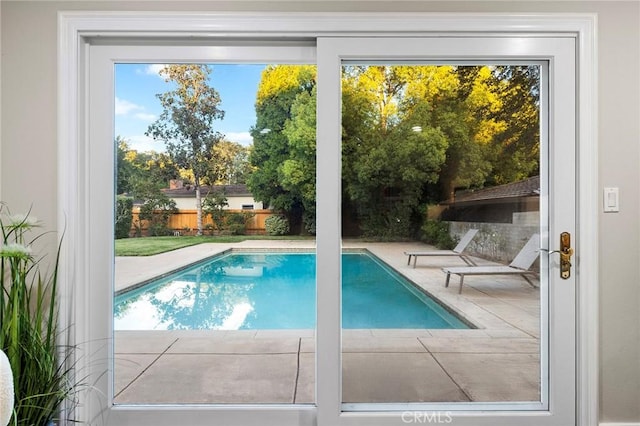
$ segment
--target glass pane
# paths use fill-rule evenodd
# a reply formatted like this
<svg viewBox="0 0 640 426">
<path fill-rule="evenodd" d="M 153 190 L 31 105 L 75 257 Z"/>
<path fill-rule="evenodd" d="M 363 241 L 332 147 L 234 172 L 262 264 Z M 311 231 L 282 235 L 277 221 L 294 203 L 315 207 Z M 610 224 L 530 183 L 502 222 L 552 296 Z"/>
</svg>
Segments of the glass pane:
<svg viewBox="0 0 640 426">
<path fill-rule="evenodd" d="M 342 197 L 343 201 L 342 342 L 343 400 L 346 409 L 359 409 L 357 403 L 484 402 L 541 401 L 541 289 L 546 288 L 546 278 L 540 277 L 538 260 L 541 223 L 546 223 L 546 212 L 540 210 L 540 67 L 536 65 L 462 66 L 448 65 L 364 64 L 344 64 L 342 70 Z"/>
<path fill-rule="evenodd" d="M 315 65 L 247 64 L 117 64 L 115 71 L 115 147 L 117 151 L 114 322 L 114 400 L 116 404 L 171 404 L 178 403 L 234 404 L 255 403 L 304 404 L 314 403 L 315 360 Z"/>
</svg>

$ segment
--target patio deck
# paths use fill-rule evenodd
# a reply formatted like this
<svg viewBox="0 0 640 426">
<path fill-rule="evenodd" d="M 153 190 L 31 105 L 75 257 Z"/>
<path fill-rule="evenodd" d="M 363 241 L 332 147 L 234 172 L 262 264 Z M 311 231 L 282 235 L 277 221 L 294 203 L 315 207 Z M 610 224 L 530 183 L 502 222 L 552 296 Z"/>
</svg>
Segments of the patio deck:
<svg viewBox="0 0 640 426">
<path fill-rule="evenodd" d="M 479 328 L 469 330 L 385 329 L 343 330 L 343 402 L 382 402 L 537 401 L 540 397 L 539 339 L 540 335 L 539 292 L 519 277 L 507 276 L 469 277 L 460 296 L 455 285 L 445 288 L 442 266 L 465 265 L 462 260 L 442 257 L 425 259 L 415 269 L 407 263 L 406 250 L 423 250 L 431 247 L 416 243 L 359 243 L 345 241 L 344 248 L 366 248 Z M 195 331 L 116 331 L 115 336 L 115 402 L 121 404 L 174 403 L 314 403 L 314 330 Z M 204 244 L 145 258 L 116 257 L 116 291 L 121 291 L 143 281 L 232 248 L 313 248 L 314 241 L 274 241 L 256 240 L 233 244 Z M 473 258 L 479 265 L 492 263 Z"/>
</svg>

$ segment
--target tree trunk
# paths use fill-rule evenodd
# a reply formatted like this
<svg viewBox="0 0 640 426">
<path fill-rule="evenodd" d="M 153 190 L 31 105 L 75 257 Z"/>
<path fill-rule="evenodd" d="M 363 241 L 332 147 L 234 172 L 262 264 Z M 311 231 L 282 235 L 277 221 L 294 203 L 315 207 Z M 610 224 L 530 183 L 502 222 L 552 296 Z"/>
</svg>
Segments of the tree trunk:
<svg viewBox="0 0 640 426">
<path fill-rule="evenodd" d="M 194 179 L 196 197 L 197 217 L 197 231 L 196 235 L 199 236 L 203 235 L 202 205 L 201 200 L 200 182 L 199 177 L 196 176 Z"/>
</svg>

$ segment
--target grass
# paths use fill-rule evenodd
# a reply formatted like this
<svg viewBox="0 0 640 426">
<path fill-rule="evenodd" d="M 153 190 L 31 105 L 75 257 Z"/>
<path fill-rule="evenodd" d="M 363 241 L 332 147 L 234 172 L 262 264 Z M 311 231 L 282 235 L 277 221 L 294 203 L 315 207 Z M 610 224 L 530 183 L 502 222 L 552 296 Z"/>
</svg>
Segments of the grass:
<svg viewBox="0 0 640 426">
<path fill-rule="evenodd" d="M 313 239 L 313 237 L 305 236 L 279 236 L 257 235 L 239 235 L 235 236 L 184 236 L 176 237 L 172 236 L 160 237 L 146 237 L 119 239 L 115 240 L 115 256 L 149 256 L 203 243 L 234 243 L 249 240 L 304 240 Z"/>
</svg>

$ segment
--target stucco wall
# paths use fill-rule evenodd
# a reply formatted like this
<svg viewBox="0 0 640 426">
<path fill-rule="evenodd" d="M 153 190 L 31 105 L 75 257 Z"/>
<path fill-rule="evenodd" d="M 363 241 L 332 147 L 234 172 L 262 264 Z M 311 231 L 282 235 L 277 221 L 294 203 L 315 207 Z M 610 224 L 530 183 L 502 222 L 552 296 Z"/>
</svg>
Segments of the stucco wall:
<svg viewBox="0 0 640 426">
<path fill-rule="evenodd" d="M 57 11 L 62 10 L 175 10 L 376 11 L 451 11 L 480 12 L 503 11 L 560 12 L 597 12 L 599 19 L 599 123 L 600 163 L 598 173 L 601 186 L 619 186 L 621 196 L 621 212 L 616 214 L 600 214 L 599 243 L 601 296 L 600 328 L 601 338 L 601 419 L 606 422 L 640 422 L 640 246 L 640 200 L 639 147 L 640 97 L 639 93 L 640 59 L 640 4 L 636 2 L 586 2 L 582 1 L 498 2 L 364 1 L 273 1 L 181 2 L 177 1 L 105 2 L 1 1 L 1 115 L 0 195 L 16 211 L 25 211 L 32 205 L 34 213 L 50 227 L 57 222 L 56 64 Z"/>
<path fill-rule="evenodd" d="M 255 201 L 252 197 L 248 196 L 234 196 L 232 197 L 227 197 L 228 206 L 224 208 L 228 209 L 241 210 L 243 205 L 254 205 L 253 209 L 258 210 L 263 209 L 263 203 Z M 196 209 L 196 202 L 195 198 L 174 198 L 174 202 L 176 200 L 177 208 L 181 210 L 187 210 Z"/>
</svg>

